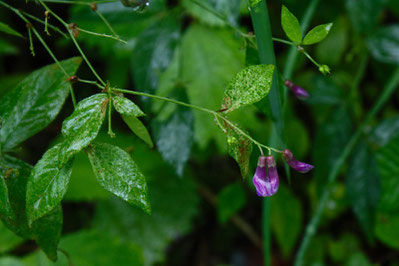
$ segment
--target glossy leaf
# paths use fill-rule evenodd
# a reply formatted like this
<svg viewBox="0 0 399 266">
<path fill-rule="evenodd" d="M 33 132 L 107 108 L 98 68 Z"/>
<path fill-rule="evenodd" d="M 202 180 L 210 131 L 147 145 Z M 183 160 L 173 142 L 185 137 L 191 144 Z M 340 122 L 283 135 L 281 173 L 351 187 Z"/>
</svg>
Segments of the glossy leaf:
<svg viewBox="0 0 399 266">
<path fill-rule="evenodd" d="M 0 156 L 0 167 L 3 171 L 10 168 L 14 170 L 11 175 L 6 181 L 9 193 L 9 199 L 15 215 L 15 219 L 11 219 L 2 215 L 1 218 L 6 226 L 16 234 L 25 239 L 34 239 L 51 260 L 55 261 L 57 258 L 57 247 L 60 236 L 61 236 L 63 219 L 61 206 L 55 207 L 51 212 L 39 219 L 33 222 L 29 228 L 26 213 L 26 199 L 27 183 L 33 167 L 28 164 L 15 158 L 8 156 L 1 158 Z"/>
<path fill-rule="evenodd" d="M 65 119 L 62 126 L 62 134 L 65 136 L 65 140 L 62 146 L 60 160 L 65 163 L 75 154 L 90 144 L 96 137 L 104 120 L 108 101 L 107 95 L 104 93 L 100 93 L 89 97 L 79 102 L 72 115 Z"/>
<path fill-rule="evenodd" d="M 9 201 L 8 189 L 6 183 L 5 179 L 9 177 L 12 173 L 12 169 L 11 168 L 4 170 L 4 174 L 1 170 L 0 173 L 0 211 L 1 215 L 6 216 L 4 217 L 14 218 L 14 214 Z"/>
<path fill-rule="evenodd" d="M 302 209 L 301 202 L 284 186 L 280 185 L 278 193 L 273 196 L 273 200 L 271 205 L 271 209 L 270 220 L 272 232 L 275 234 L 277 242 L 281 249 L 283 256 L 287 258 L 291 254 L 292 250 L 295 246 L 297 240 L 300 235 L 302 227 Z"/>
<path fill-rule="evenodd" d="M 174 15 L 170 15 L 164 17 L 156 23 L 148 28 L 139 36 L 133 52 L 132 61 L 133 78 L 138 90 L 153 93 L 158 85 L 160 75 L 169 65 L 172 59 L 177 42 L 180 36 L 180 22 L 177 20 L 178 16 Z"/>
<path fill-rule="evenodd" d="M 94 227 L 103 232 L 120 238 L 128 243 L 133 242 L 142 247 L 145 260 L 145 265 L 153 265 L 157 262 L 161 262 L 167 258 L 167 249 L 174 240 L 180 238 L 189 232 L 192 228 L 194 219 L 199 210 L 199 200 L 195 184 L 191 178 L 178 178 L 175 174 L 173 168 L 163 161 L 160 154 L 152 151 L 143 143 L 136 141 L 135 148 L 132 154 L 133 159 L 137 162 L 148 180 L 148 187 L 151 198 L 152 215 L 149 216 L 142 212 L 139 208 L 131 206 L 121 200 L 114 198 L 112 200 L 99 203 L 94 220 Z"/>
<path fill-rule="evenodd" d="M 4 23 L 0 22 L 0 32 L 2 32 L 12 35 L 17 36 L 23 38 L 23 35 L 18 32 L 10 27 L 10 26 Z"/>
<path fill-rule="evenodd" d="M 308 32 L 304 38 L 303 43 L 305 45 L 309 45 L 314 44 L 320 42 L 327 37 L 327 36 L 331 29 L 333 25 L 333 23 L 327 23 L 329 24 L 324 24 L 317 26 Z"/>
<path fill-rule="evenodd" d="M 108 144 L 102 144 L 98 143 L 91 146 L 88 152 L 89 158 L 96 176 L 101 185 L 107 190 L 131 204 L 139 207 L 149 214 L 151 213 L 151 209 L 148 197 L 147 185 L 144 175 L 141 173 L 136 164 L 126 152 L 118 147 Z"/>
<path fill-rule="evenodd" d="M 378 18 L 383 9 L 385 0 L 349 0 L 345 2 L 345 3 L 348 14 L 354 28 L 358 31 L 362 33 L 368 34 L 373 32 L 377 26 Z"/>
<path fill-rule="evenodd" d="M 3 123 L 0 133 L 0 141 L 3 151 L 9 150 L 15 147 L 44 128 L 53 121 L 61 109 L 68 94 L 71 85 L 64 73 L 55 63 L 33 72 L 22 81 L 12 90 L 1 99 L 0 104 L 0 113 Z M 60 62 L 66 71 L 71 75 L 75 74 L 81 62 L 80 58 L 76 57 Z"/>
<path fill-rule="evenodd" d="M 398 65 L 399 63 L 399 24 L 383 27 L 375 31 L 367 40 L 367 44 L 370 51 L 374 58 L 382 62 L 386 63 L 390 63 Z"/>
<path fill-rule="evenodd" d="M 271 87 L 274 69 L 274 65 L 255 65 L 247 67 L 239 72 L 232 80 L 227 87 L 225 91 L 225 97 L 223 101 L 222 108 L 227 108 L 226 113 L 242 107 L 248 105 L 255 103 L 261 100 L 266 97 Z"/>
<path fill-rule="evenodd" d="M 60 204 L 67 190 L 70 177 L 72 170 L 72 159 L 65 164 L 62 164 L 60 158 L 60 151 L 62 147 L 62 144 L 58 144 L 47 151 L 35 166 L 29 178 L 27 186 L 27 204 L 26 208 L 29 222 L 33 222 L 47 213 Z"/>
<path fill-rule="evenodd" d="M 134 103 L 130 100 L 124 97 L 118 96 L 114 96 L 112 99 L 113 104 L 117 112 L 123 115 L 127 115 L 136 117 L 145 116 L 145 115 L 141 109 Z"/>
<path fill-rule="evenodd" d="M 160 152 L 165 160 L 175 168 L 176 172 L 179 176 L 183 175 L 184 167 L 189 158 L 193 142 L 193 114 L 191 110 L 185 107 L 179 106 L 173 110 L 173 112 L 167 119 L 162 121 L 154 121 L 153 125 L 157 148 Z M 159 112 L 164 113 L 168 105 Z M 187 98 L 184 94 L 180 100 L 183 100 Z"/>
<path fill-rule="evenodd" d="M 241 1 L 239 0 L 204 0 L 200 1 L 196 0 L 183 0 L 182 3 L 189 13 L 203 23 L 212 26 L 223 26 L 229 23 L 233 25 L 237 25 L 237 20 L 239 17 Z M 223 19 L 216 15 L 217 13 L 223 17 Z"/>
<path fill-rule="evenodd" d="M 298 20 L 283 4 L 281 14 L 281 24 L 285 33 L 289 39 L 293 42 L 298 44 L 302 42 L 302 33 L 300 25 Z"/>
<path fill-rule="evenodd" d="M 373 235 L 376 216 L 376 209 L 378 204 L 380 193 L 380 177 L 378 173 L 374 154 L 370 151 L 365 143 L 362 143 L 354 150 L 346 178 L 346 185 L 348 193 L 348 200 L 353 210 L 359 221 L 361 226 L 369 240 L 373 240 Z"/>
<path fill-rule="evenodd" d="M 186 32 L 182 41 L 180 62 L 181 62 L 182 83 L 186 84 L 187 93 L 190 103 L 214 110 L 220 109 L 224 89 L 228 83 L 244 66 L 244 51 L 240 50 L 241 44 L 234 36 L 234 32 L 229 30 L 206 27 L 194 24 Z M 206 113 L 194 110 L 194 130 L 195 140 L 199 145 L 199 147 L 203 149 L 209 144 L 211 140 L 215 140 L 217 145 L 221 150 L 225 150 L 225 138 L 220 130 Z"/>
<path fill-rule="evenodd" d="M 231 217 L 231 216 L 235 214 L 243 208 L 246 202 L 246 198 L 245 193 L 242 182 L 236 182 L 225 187 L 219 192 L 217 197 L 218 201 L 217 208 L 218 214 L 218 218 L 219 222 L 223 224 L 227 222 Z"/>
<path fill-rule="evenodd" d="M 240 168 L 241 173 L 243 180 L 247 177 L 249 170 L 249 165 L 250 159 L 252 152 L 252 147 L 253 145 L 251 141 L 240 132 L 232 127 L 231 125 L 225 124 L 224 127 L 227 137 L 227 149 L 230 156 L 233 157 L 238 164 Z"/>
<path fill-rule="evenodd" d="M 153 143 L 150 135 L 147 129 L 144 125 L 137 117 L 125 115 L 122 115 L 122 117 L 124 121 L 128 126 L 131 130 L 135 134 L 152 148 L 153 147 Z"/>
</svg>

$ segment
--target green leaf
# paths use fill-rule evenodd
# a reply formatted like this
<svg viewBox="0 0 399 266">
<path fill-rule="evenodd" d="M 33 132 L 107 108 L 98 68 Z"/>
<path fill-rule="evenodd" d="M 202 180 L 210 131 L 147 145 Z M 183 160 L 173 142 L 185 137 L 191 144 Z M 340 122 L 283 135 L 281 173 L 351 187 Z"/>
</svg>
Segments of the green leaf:
<svg viewBox="0 0 399 266">
<path fill-rule="evenodd" d="M 348 193 L 348 200 L 353 210 L 359 221 L 361 226 L 369 240 L 373 239 L 376 216 L 376 210 L 380 194 L 380 177 L 378 173 L 376 161 L 373 153 L 369 149 L 365 143 L 361 143 L 353 152 L 346 179 L 346 185 Z"/>
<path fill-rule="evenodd" d="M 375 31 L 373 33 L 367 40 L 367 45 L 373 57 L 379 61 L 386 63 L 390 63 L 398 65 L 399 63 L 399 24 L 395 24 L 388 26 L 382 27 Z"/>
<path fill-rule="evenodd" d="M 29 178 L 27 188 L 27 207 L 26 205 L 28 220 L 29 222 L 33 222 L 49 212 L 54 208 L 60 204 L 67 190 L 70 177 L 71 176 L 73 159 L 69 161 L 65 164 L 61 163 L 60 156 L 60 151 L 62 147 L 62 144 L 58 144 L 47 151 L 35 166 Z"/>
<path fill-rule="evenodd" d="M 360 266 L 358 265 L 365 266 L 370 266 L 374 265 L 369 260 L 366 255 L 360 252 L 358 252 L 353 254 L 349 257 L 349 258 L 346 264 L 346 266 Z"/>
<path fill-rule="evenodd" d="M 232 80 L 227 87 L 225 91 L 225 99 L 224 97 L 222 108 L 227 108 L 226 113 L 242 107 L 248 105 L 255 103 L 266 97 L 269 92 L 271 87 L 274 69 L 274 65 L 255 65 L 247 67 L 239 72 Z"/>
<path fill-rule="evenodd" d="M 196 189 L 196 184 L 188 175 L 183 178 L 178 178 L 173 168 L 164 161 L 159 153 L 149 149 L 147 145 L 135 139 L 124 137 L 129 142 L 133 141 L 135 143 L 123 144 L 135 147 L 132 156 L 148 180 L 148 187 L 151 198 L 151 202 L 152 216 L 147 215 L 138 208 L 114 197 L 108 201 L 103 201 L 97 205 L 97 208 L 93 222 L 94 227 L 100 231 L 120 239 L 129 243 L 133 242 L 142 247 L 145 260 L 145 265 L 153 265 L 157 262 L 161 263 L 167 256 L 167 252 L 168 248 L 173 241 L 180 238 L 189 232 L 193 226 L 194 218 L 198 214 L 200 201 Z M 119 137 L 112 140 L 117 141 Z"/>
<path fill-rule="evenodd" d="M 305 45 L 309 45 L 314 44 L 320 42 L 325 38 L 326 38 L 331 29 L 333 25 L 333 23 L 327 23 L 329 24 L 324 24 L 317 26 L 308 32 L 304 38 L 303 43 Z"/>
<path fill-rule="evenodd" d="M 170 115 L 170 117 L 163 121 L 154 121 L 153 125 L 154 133 L 156 139 L 157 147 L 165 160 L 175 168 L 176 172 L 179 176 L 183 175 L 184 167 L 190 156 L 193 140 L 193 114 L 190 109 L 182 106 L 177 106 Z M 187 97 L 183 90 L 183 95 L 176 97 L 180 100 L 186 101 Z M 168 105 L 159 112 L 165 113 L 165 109 L 170 105 Z"/>
<path fill-rule="evenodd" d="M 396 213 L 391 214 L 385 213 L 381 213 L 377 216 L 377 220 L 375 232 L 376 236 L 380 241 L 393 248 L 398 249 L 399 249 L 399 215 Z"/>
<path fill-rule="evenodd" d="M 66 139 L 62 145 L 60 161 L 66 163 L 75 154 L 87 146 L 96 138 L 105 117 L 106 109 L 108 102 L 107 94 L 103 93 L 99 93 L 91 96 L 79 102 L 71 116 L 65 119 L 62 126 L 62 133 Z"/>
<path fill-rule="evenodd" d="M 200 1 L 196 0 L 183 0 L 182 2 L 183 6 L 190 14 L 203 23 L 212 26 L 223 26 L 227 23 L 233 25 L 237 25 L 240 11 L 241 0 L 220 0 L 216 1 L 212 0 L 204 0 Z M 215 14 L 222 15 L 223 19 L 219 16 Z"/>
<path fill-rule="evenodd" d="M 32 223 L 31 227 L 28 226 L 28 222 L 26 214 L 26 192 L 28 179 L 31 173 L 32 166 L 15 158 L 8 156 L 0 157 L 0 168 L 3 172 L 10 168 L 13 170 L 11 175 L 6 181 L 9 193 L 9 199 L 15 215 L 15 219 L 11 219 L 2 215 L 1 218 L 6 226 L 16 234 L 26 239 L 34 239 L 51 260 L 55 261 L 57 258 L 57 247 L 60 236 L 61 236 L 63 219 L 61 206 L 54 208 L 51 212 Z"/>
<path fill-rule="evenodd" d="M 225 187 L 219 192 L 217 197 L 218 199 L 217 212 L 218 210 L 218 218 L 219 222 L 223 224 L 227 222 L 231 217 L 231 216 L 235 214 L 241 209 L 245 206 L 246 200 L 245 192 L 243 188 L 243 184 L 240 182 L 236 182 Z"/>
<path fill-rule="evenodd" d="M 186 32 L 182 41 L 180 63 L 181 61 L 182 82 L 186 85 L 187 93 L 190 103 L 214 110 L 220 109 L 220 103 L 223 97 L 223 93 L 224 89 L 228 83 L 244 66 L 244 61 L 245 57 L 243 48 L 240 50 L 241 44 L 239 40 L 234 37 L 234 32 L 224 29 L 211 28 L 193 24 Z M 202 150 L 209 144 L 211 140 L 215 140 L 217 145 L 220 150 L 225 150 L 225 139 L 222 132 L 217 127 L 208 114 L 194 110 L 194 132 L 195 140 Z"/>
<path fill-rule="evenodd" d="M 92 145 L 88 151 L 88 155 L 93 168 L 93 170 L 100 184 L 107 190 L 131 204 L 139 207 L 149 214 L 151 213 L 151 208 L 149 200 L 146 181 L 144 175 L 139 170 L 136 164 L 126 152 L 118 147 L 108 144 L 101 144 L 97 143 Z"/>
<path fill-rule="evenodd" d="M 145 115 L 141 109 L 135 104 L 130 100 L 124 97 L 118 96 L 114 96 L 112 99 L 113 104 L 117 112 L 123 115 L 127 115 L 136 117 L 145 116 Z"/>
<path fill-rule="evenodd" d="M 128 99 L 120 96 L 114 96 L 113 99 L 113 103 L 117 112 L 121 114 L 123 119 L 130 129 L 134 133 L 151 147 L 153 147 L 153 143 L 150 135 L 147 129 L 141 121 L 136 117 L 141 116 L 145 116 L 145 115 L 138 106 Z"/>
<path fill-rule="evenodd" d="M 6 176 L 5 177 L 1 171 L 0 174 L 0 214 L 6 217 L 8 217 L 12 219 L 14 218 L 14 214 L 9 201 L 8 189 L 6 183 L 5 179 L 9 177 L 12 173 L 12 169 L 10 168 L 5 171 Z"/>
<path fill-rule="evenodd" d="M 284 186 L 280 185 L 278 193 L 274 196 L 271 206 L 271 212 L 270 217 L 271 228 L 276 237 L 277 242 L 281 249 L 283 255 L 286 259 L 291 253 L 301 232 L 302 224 L 302 206 L 300 201 Z"/>
<path fill-rule="evenodd" d="M 168 66 L 173 58 L 174 50 L 180 37 L 180 23 L 176 14 L 172 14 L 164 17 L 148 28 L 138 37 L 137 43 L 133 51 L 132 62 L 133 78 L 138 90 L 153 93 L 158 85 L 160 75 Z"/>
<path fill-rule="evenodd" d="M 300 25 L 296 17 L 283 5 L 282 7 L 281 16 L 281 24 L 285 33 L 289 39 L 295 43 L 300 44 L 302 41 L 302 33 Z"/>
<path fill-rule="evenodd" d="M 19 50 L 17 46 L 13 44 L 6 41 L 7 40 L 0 39 L 0 55 L 14 55 L 18 54 Z"/>
<path fill-rule="evenodd" d="M 141 139 L 146 143 L 148 144 L 151 149 L 153 147 L 153 143 L 150 135 L 147 129 L 144 125 L 137 117 L 125 115 L 122 115 L 122 117 L 125 123 L 126 123 L 133 133 L 134 133 Z"/>
<path fill-rule="evenodd" d="M 3 151 L 9 150 L 15 147 L 50 124 L 58 114 L 62 107 L 69 92 L 71 85 L 64 73 L 57 64 L 52 64 L 33 72 L 22 81 L 12 90 L 1 99 L 0 104 L 0 115 L 2 118 L 3 124 L 0 130 L 0 142 Z M 66 71 L 71 75 L 75 74 L 81 62 L 81 58 L 76 57 L 60 62 Z"/>
<path fill-rule="evenodd" d="M 249 171 L 249 165 L 250 159 L 252 152 L 252 142 L 245 136 L 240 132 L 225 122 L 224 127 L 227 137 L 227 149 L 230 156 L 234 158 L 239 165 L 242 177 L 244 180 L 247 176 Z"/>
<path fill-rule="evenodd" d="M 353 26 L 359 32 L 368 34 L 373 32 L 376 29 L 379 16 L 383 10 L 385 0 L 349 0 L 345 2 L 345 6 Z"/>
<path fill-rule="evenodd" d="M 17 36 L 23 38 L 23 35 L 18 32 L 10 27 L 8 25 L 1 22 L 0 23 L 0 32 L 2 32 L 12 35 Z"/>
<path fill-rule="evenodd" d="M 112 265 L 125 266 L 136 265 L 138 266 L 143 265 L 143 256 L 141 248 L 135 244 L 122 242 L 120 239 L 113 237 L 107 236 L 106 232 L 102 231 L 93 231 L 82 231 L 68 235 L 60 240 L 60 248 L 69 254 L 71 261 L 76 265 L 94 266 L 99 265 Z"/>
</svg>

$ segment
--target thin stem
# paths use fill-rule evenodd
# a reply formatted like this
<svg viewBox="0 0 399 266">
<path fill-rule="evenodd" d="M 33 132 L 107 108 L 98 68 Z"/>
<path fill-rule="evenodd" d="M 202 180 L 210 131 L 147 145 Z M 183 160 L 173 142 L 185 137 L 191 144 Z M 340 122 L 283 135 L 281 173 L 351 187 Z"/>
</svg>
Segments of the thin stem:
<svg viewBox="0 0 399 266">
<path fill-rule="evenodd" d="M 71 4 L 82 5 L 86 5 L 90 6 L 91 3 L 97 4 L 106 3 L 115 2 L 119 0 L 107 0 L 97 1 L 89 2 L 77 1 L 59 0 L 42 0 L 43 2 L 59 4 Z"/>
<path fill-rule="evenodd" d="M 78 43 L 73 35 L 72 30 L 70 30 L 68 24 L 61 18 L 50 9 L 43 1 L 44 0 L 38 0 L 43 7 L 48 11 L 62 24 L 63 24 L 66 29 L 67 29 L 72 40 L 78 50 L 86 63 L 92 72 L 95 76 L 100 82 L 101 84 L 105 86 L 105 83 L 98 74 L 93 67 L 90 62 L 87 58 L 85 54 L 82 50 Z"/>
<path fill-rule="evenodd" d="M 115 135 L 112 130 L 111 122 L 112 118 L 111 120 L 112 110 L 112 98 L 110 94 L 111 93 L 108 93 L 109 97 L 107 98 L 109 99 L 108 106 L 109 107 L 108 110 L 108 133 L 111 138 L 115 138 Z"/>
<path fill-rule="evenodd" d="M 95 81 L 80 79 L 79 77 L 78 81 L 80 82 L 89 84 L 94 85 L 101 89 L 104 89 L 104 86 L 103 86 L 97 83 L 99 82 Z"/>
<path fill-rule="evenodd" d="M 113 39 L 117 41 L 121 42 L 125 44 L 127 44 L 127 42 L 123 40 L 116 36 L 116 37 L 112 35 L 104 34 L 99 33 L 86 30 L 80 28 L 76 28 L 81 32 L 82 32 L 96 36 L 108 38 Z"/>
<path fill-rule="evenodd" d="M 44 25 L 46 24 L 46 22 L 26 12 L 22 10 L 20 10 L 23 14 L 25 16 L 40 23 Z M 57 27 L 47 22 L 47 26 L 51 29 L 52 29 L 57 32 L 64 36 L 65 38 L 69 38 L 69 36 L 63 32 Z"/>
<path fill-rule="evenodd" d="M 95 10 L 96 13 L 106 25 L 111 32 L 115 37 L 119 39 L 119 36 L 118 35 L 114 30 L 111 25 L 105 17 L 97 10 Z"/>
<path fill-rule="evenodd" d="M 314 60 L 302 47 L 299 49 L 298 50 L 304 54 L 310 61 L 318 67 L 322 66 Z"/>
<path fill-rule="evenodd" d="M 141 96 L 149 97 L 151 98 L 169 102 L 190 108 L 202 111 L 208 113 L 212 115 L 218 119 L 220 118 L 235 130 L 242 135 L 255 144 L 255 145 L 260 146 L 266 149 L 270 152 L 271 151 L 278 153 L 282 153 L 283 152 L 279 150 L 265 145 L 257 141 L 250 136 L 242 130 L 231 121 L 224 116 L 217 112 L 209 109 L 194 105 L 176 100 L 164 97 L 146 93 L 116 88 L 112 88 L 113 91 L 130 94 Z"/>
<path fill-rule="evenodd" d="M 288 41 L 283 39 L 273 37 L 272 40 L 278 42 L 280 42 L 286 44 L 291 45 L 296 47 L 298 45 L 293 42 Z"/>
<path fill-rule="evenodd" d="M 395 90 L 399 84 L 399 68 L 397 68 L 386 85 L 381 95 L 373 107 L 369 112 L 363 122 L 358 128 L 334 164 L 328 176 L 328 182 L 321 197 L 321 199 L 311 220 L 307 226 L 295 260 L 295 265 L 299 266 L 304 264 L 303 260 L 311 240 L 316 233 L 323 213 L 327 205 L 328 200 L 331 193 L 331 186 L 336 180 L 341 168 L 352 151 L 360 137 L 371 121 L 376 115 L 387 101 Z"/>
<path fill-rule="evenodd" d="M 34 48 L 33 43 L 32 35 L 31 30 L 31 26 L 29 23 L 28 29 L 28 33 L 29 41 L 30 45 L 29 48 L 31 52 L 32 56 L 35 56 Z"/>
</svg>

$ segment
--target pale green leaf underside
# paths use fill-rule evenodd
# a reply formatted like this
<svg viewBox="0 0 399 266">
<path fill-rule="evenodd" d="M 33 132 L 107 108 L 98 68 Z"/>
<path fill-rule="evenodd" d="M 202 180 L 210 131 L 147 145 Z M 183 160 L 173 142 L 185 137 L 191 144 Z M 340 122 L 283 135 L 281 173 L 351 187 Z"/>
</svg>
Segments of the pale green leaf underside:
<svg viewBox="0 0 399 266">
<path fill-rule="evenodd" d="M 62 144 L 58 144 L 47 151 L 35 166 L 30 177 L 29 178 L 27 188 L 27 210 L 28 220 L 31 222 L 36 220 L 51 211 L 55 207 L 59 205 L 67 190 L 70 177 L 72 170 L 72 159 L 64 165 L 60 163 L 60 151 L 62 147 Z"/>
<path fill-rule="evenodd" d="M 303 41 L 304 46 L 305 45 L 309 45 L 314 44 L 320 42 L 327 36 L 333 25 L 333 23 L 327 23 L 329 24 L 325 24 L 317 26 L 308 32 L 305 37 Z"/>
<path fill-rule="evenodd" d="M 124 97 L 119 96 L 115 96 L 111 99 L 113 100 L 113 104 L 117 112 L 123 115 L 128 115 L 136 117 L 145 116 L 144 112 L 134 103 L 130 100 Z"/>
<path fill-rule="evenodd" d="M 65 138 L 63 145 L 63 149 L 61 150 L 62 156 L 60 159 L 65 163 L 75 154 L 90 144 L 96 137 L 105 117 L 106 108 L 108 103 L 107 93 L 100 93 L 89 97 L 79 102 L 75 110 L 72 115 L 65 119 L 62 126 L 62 133 Z"/>
<path fill-rule="evenodd" d="M 10 27 L 8 25 L 1 22 L 0 23 L 0 31 L 11 35 L 17 36 L 23 38 L 23 35 L 18 32 Z"/>
<path fill-rule="evenodd" d="M 153 143 L 150 135 L 147 129 L 144 125 L 137 117 L 128 115 L 122 115 L 122 117 L 124 121 L 128 126 L 134 134 L 135 134 L 146 143 L 148 144 L 151 149 L 153 147 Z"/>
<path fill-rule="evenodd" d="M 96 177 L 101 185 L 107 190 L 131 204 L 139 207 L 149 214 L 151 213 L 151 209 L 149 201 L 146 181 L 144 176 L 140 171 L 137 166 L 128 153 L 127 153 L 119 147 L 103 143 L 97 143 L 92 145 L 91 145 L 88 151 L 88 155 Z"/>
<path fill-rule="evenodd" d="M 300 25 L 296 17 L 283 5 L 282 7 L 281 18 L 281 23 L 284 31 L 288 38 L 292 41 L 298 44 L 301 43 L 302 39 L 302 33 Z"/>
<path fill-rule="evenodd" d="M 225 91 L 225 96 L 222 108 L 226 108 L 228 112 L 232 111 L 241 107 L 255 103 L 266 97 L 270 90 L 272 82 L 274 67 L 274 65 L 254 65 L 245 68 L 238 73 L 232 80 L 227 87 Z"/>
</svg>

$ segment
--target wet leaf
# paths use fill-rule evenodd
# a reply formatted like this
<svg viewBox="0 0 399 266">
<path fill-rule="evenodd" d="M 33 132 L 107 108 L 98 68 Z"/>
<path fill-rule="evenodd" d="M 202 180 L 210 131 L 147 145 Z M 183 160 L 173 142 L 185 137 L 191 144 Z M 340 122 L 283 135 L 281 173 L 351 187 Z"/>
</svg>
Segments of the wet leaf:
<svg viewBox="0 0 399 266">
<path fill-rule="evenodd" d="M 65 100 L 68 95 L 71 84 L 66 79 L 64 72 L 59 68 L 57 64 L 52 64 L 33 72 L 22 81 L 12 90 L 1 99 L 0 104 L 0 115 L 2 118 L 3 124 L 0 130 L 0 141 L 3 151 L 9 150 L 15 147 L 50 124 L 58 114 L 63 105 Z M 66 71 L 71 75 L 75 74 L 81 62 L 81 58 L 75 57 L 61 62 Z"/>
<path fill-rule="evenodd" d="M 0 174 L 0 211 L 1 215 L 6 216 L 4 217 L 14 218 L 14 214 L 9 201 L 8 189 L 6 183 L 5 178 L 7 178 L 11 175 L 13 170 L 10 168 L 4 171 L 4 173 L 1 171 Z M 4 174 L 5 173 L 6 177 Z"/>
<path fill-rule="evenodd" d="M 139 170 L 136 164 L 126 152 L 118 147 L 113 145 L 96 143 L 92 145 L 88 151 L 89 158 L 93 168 L 95 175 L 102 186 L 107 190 L 131 204 L 139 207 L 147 213 L 151 214 L 151 209 L 148 197 L 147 185 L 144 175 Z"/>
<path fill-rule="evenodd" d="M 4 23 L 0 22 L 0 31 L 8 34 L 23 38 L 23 35 L 18 32 L 10 27 L 10 26 Z"/>
<path fill-rule="evenodd" d="M 302 33 L 300 25 L 297 18 L 283 5 L 282 7 L 281 16 L 281 24 L 285 33 L 290 40 L 295 43 L 300 44 L 302 41 Z"/>
<path fill-rule="evenodd" d="M 136 117 L 145 116 L 145 115 L 141 109 L 134 103 L 130 100 L 124 97 L 118 96 L 114 96 L 112 99 L 113 104 L 117 112 L 124 115 L 127 115 Z"/>
<path fill-rule="evenodd" d="M 96 137 L 104 120 L 108 101 L 107 95 L 104 93 L 100 93 L 89 97 L 79 102 L 72 115 L 65 119 L 62 126 L 62 134 L 64 135 L 65 139 L 62 146 L 60 160 L 65 163 L 75 154 L 90 144 Z"/>
<path fill-rule="evenodd" d="M 26 205 L 28 220 L 29 222 L 33 222 L 47 213 L 60 204 L 67 190 L 72 168 L 73 160 L 68 161 L 66 164 L 62 164 L 60 158 L 60 151 L 63 144 L 58 144 L 47 151 L 35 166 L 29 178 L 27 188 L 27 207 Z"/>
<path fill-rule="evenodd" d="M 304 38 L 303 43 L 305 45 L 309 45 L 314 44 L 320 42 L 325 38 L 326 38 L 333 25 L 333 23 L 327 23 L 329 24 L 325 24 L 317 26 L 308 32 Z"/>
<path fill-rule="evenodd" d="M 373 32 L 377 26 L 378 18 L 383 9 L 385 0 L 349 0 L 345 2 L 345 3 L 348 14 L 354 28 L 359 32 L 368 34 Z"/>
<path fill-rule="evenodd" d="M 348 200 L 354 212 L 357 217 L 362 228 L 370 241 L 373 239 L 376 216 L 376 210 L 380 195 L 380 177 L 378 171 L 374 153 L 369 150 L 366 143 L 360 143 L 353 153 L 349 164 L 350 166 L 346 178 L 346 185 L 348 193 Z"/>
<path fill-rule="evenodd" d="M 217 208 L 218 214 L 218 218 L 219 222 L 223 224 L 227 222 L 231 217 L 231 216 L 235 214 L 243 208 L 246 202 L 246 198 L 245 193 L 242 182 L 237 182 L 224 187 L 217 195 L 218 201 Z"/>
<path fill-rule="evenodd" d="M 125 115 L 122 115 L 122 117 L 125 122 L 131 130 L 134 133 L 141 139 L 146 143 L 148 144 L 151 149 L 153 147 L 153 143 L 150 135 L 147 129 L 144 125 L 137 117 Z"/>
<path fill-rule="evenodd" d="M 25 239 L 34 239 L 51 260 L 55 261 L 57 258 L 57 247 L 59 239 L 61 235 L 63 218 L 62 217 L 62 210 L 60 205 L 54 208 L 51 212 L 32 223 L 31 227 L 28 226 L 28 222 L 26 214 L 26 200 L 27 182 L 32 170 L 32 166 L 18 159 L 8 156 L 0 157 L 0 166 L 1 170 L 12 168 L 13 172 L 11 176 L 6 181 L 9 193 L 9 199 L 15 215 L 14 219 L 0 215 L 3 222 L 11 231 Z"/>
<path fill-rule="evenodd" d="M 240 168 L 241 174 L 244 180 L 247 177 L 249 169 L 249 164 L 252 151 L 252 142 L 239 131 L 234 128 L 229 124 L 225 124 L 224 127 L 226 131 L 227 139 L 228 152 L 230 156 L 234 158 L 238 164 Z"/>
<path fill-rule="evenodd" d="M 255 103 L 261 100 L 266 97 L 269 92 L 271 87 L 274 69 L 274 65 L 255 65 L 247 67 L 239 72 L 232 80 L 227 87 L 225 91 L 225 96 L 222 108 L 227 108 L 226 113 L 242 107 L 248 105 Z"/>
</svg>

